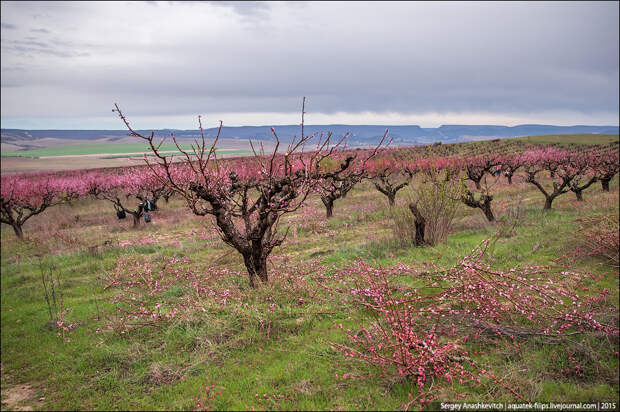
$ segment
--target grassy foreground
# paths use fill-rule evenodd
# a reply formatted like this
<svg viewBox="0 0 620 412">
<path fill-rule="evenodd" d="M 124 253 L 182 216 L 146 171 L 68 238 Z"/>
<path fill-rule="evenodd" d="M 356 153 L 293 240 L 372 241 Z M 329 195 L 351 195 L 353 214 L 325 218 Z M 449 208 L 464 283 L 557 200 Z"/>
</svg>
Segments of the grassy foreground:
<svg viewBox="0 0 620 412">
<path fill-rule="evenodd" d="M 386 199 L 366 181 L 335 205 L 334 218 L 326 221 L 320 200 L 312 197 L 305 209 L 284 219 L 283 226 L 290 229 L 288 240 L 271 255 L 271 284 L 250 290 L 239 255 L 220 241 L 209 218 L 191 216 L 179 199 L 161 202 L 151 224 L 132 231 L 130 221 L 118 221 L 109 203 L 89 200 L 51 209 L 33 219 L 23 228 L 28 242 L 19 243 L 9 227 L 2 226 L 1 297 L 2 351 L 1 360 L 3 409 L 237 409 L 310 410 L 396 409 L 408 400 L 409 384 L 392 376 L 378 377 L 378 370 L 345 357 L 331 345 L 347 343 L 336 323 L 355 330 L 369 316 L 338 292 L 338 279 L 329 275 L 360 260 L 374 266 L 392 266 L 400 262 L 420 268 L 428 261 L 447 268 L 505 225 L 487 223 L 480 211 L 461 206 L 454 227 L 446 242 L 433 247 L 413 247 L 393 238 Z M 546 345 L 534 338 L 516 346 L 508 341 L 475 348 L 478 360 L 526 399 L 534 401 L 612 402 L 618 399 L 618 354 L 597 340 L 582 336 L 562 345 Z M 584 192 L 585 202 L 577 202 L 571 192 L 557 198 L 551 212 L 542 212 L 543 199 L 538 191 L 518 177 L 512 186 L 500 185 L 492 205 L 497 215 L 513 218 L 514 230 L 499 237 L 492 251 L 493 264 L 500 268 L 551 263 L 570 266 L 569 255 L 580 245 L 579 218 L 618 214 L 618 177 L 614 178 L 610 193 L 602 192 L 599 183 Z M 152 325 L 120 319 L 113 298 L 127 292 L 165 307 L 190 307 L 168 320 Z M 612 290 L 608 303 L 618 307 L 618 270 L 598 257 L 582 257 L 574 261 L 574 270 L 590 274 L 586 294 L 605 288 Z M 77 323 L 63 341 L 49 315 L 41 275 L 58 275 L 65 308 L 71 308 L 64 316 L 66 323 Z M 512 401 L 512 394 L 486 381 L 476 389 L 455 384 L 442 387 L 440 401 L 455 401 L 460 394 L 466 394 L 466 401 Z M 153 272 L 166 288 L 150 289 L 126 286 L 132 281 L 147 277 Z M 574 373 L 575 364 L 583 368 L 583 373 Z"/>
</svg>

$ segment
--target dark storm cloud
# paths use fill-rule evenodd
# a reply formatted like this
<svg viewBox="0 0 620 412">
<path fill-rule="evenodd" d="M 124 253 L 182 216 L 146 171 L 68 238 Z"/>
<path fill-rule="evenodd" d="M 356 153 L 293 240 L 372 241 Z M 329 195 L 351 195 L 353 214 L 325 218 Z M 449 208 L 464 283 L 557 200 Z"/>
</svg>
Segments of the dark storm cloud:
<svg viewBox="0 0 620 412">
<path fill-rule="evenodd" d="M 313 110 L 327 113 L 372 111 L 405 113 L 450 112 L 530 113 L 540 111 L 574 111 L 582 113 L 618 113 L 618 2 L 565 3 L 275 3 L 251 2 L 159 3 L 118 3 L 112 7 L 101 3 L 46 3 L 33 5 L 2 2 L 2 16 L 19 25 L 2 36 L 2 78 L 3 96 L 3 116 L 23 116 L 26 109 L 39 116 L 60 114 L 60 110 L 86 116 L 109 109 L 114 100 L 130 106 L 135 114 L 170 115 L 203 112 L 296 112 L 301 96 L 309 96 Z M 38 90 L 53 90 L 55 101 L 63 104 L 34 106 L 29 103 Z M 50 34 L 44 40 L 26 37 L 32 32 Z M 30 26 L 33 12 L 39 14 L 35 26 Z M 28 70 L 4 70 L 20 64 Z"/>
</svg>

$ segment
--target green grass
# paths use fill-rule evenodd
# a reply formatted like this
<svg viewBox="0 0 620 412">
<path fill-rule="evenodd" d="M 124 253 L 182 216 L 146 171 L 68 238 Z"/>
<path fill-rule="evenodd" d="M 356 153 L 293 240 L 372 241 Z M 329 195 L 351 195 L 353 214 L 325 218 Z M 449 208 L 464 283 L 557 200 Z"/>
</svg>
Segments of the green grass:
<svg viewBox="0 0 620 412">
<path fill-rule="evenodd" d="M 26 243 L 18 242 L 9 227 L 2 225 L 1 332 L 2 398 L 24 383 L 33 387 L 33 395 L 13 406 L 40 409 L 205 409 L 334 410 L 394 410 L 409 399 L 410 385 L 394 376 L 379 376 L 378 370 L 343 356 L 331 344 L 347 342 L 336 323 L 357 331 L 368 314 L 342 298 L 335 280 L 319 284 L 316 276 L 328 274 L 362 259 L 372 265 L 391 266 L 400 262 L 419 268 L 426 261 L 446 268 L 498 231 L 498 225 L 487 224 L 479 210 L 461 207 L 448 240 L 433 247 L 413 247 L 392 236 L 385 198 L 366 182 L 355 187 L 346 198 L 336 201 L 333 219 L 326 221 L 320 200 L 312 196 L 303 212 L 283 217 L 282 226 L 290 229 L 286 242 L 274 251 L 270 264 L 271 284 L 252 290 L 244 277 L 241 257 L 213 235 L 210 219 L 189 215 L 180 199 L 159 203 L 152 224 L 131 230 L 131 222 L 116 220 L 112 206 L 102 201 L 87 200 L 51 209 L 32 219 L 25 226 Z M 618 355 L 599 339 L 583 335 L 561 345 L 546 345 L 533 338 L 516 346 L 508 342 L 470 347 L 480 351 L 475 359 L 531 401 L 612 401 L 618 398 Z M 491 252 L 494 265 L 506 269 L 516 266 L 553 263 L 579 245 L 578 217 L 618 213 L 618 178 L 613 179 L 611 193 L 603 193 L 599 184 L 585 191 L 585 202 L 575 202 L 572 192 L 557 198 L 551 212 L 542 212 L 543 198 L 537 190 L 523 182 L 499 187 L 492 204 L 498 217 L 515 211 L 520 203 L 521 215 L 512 233 L 498 239 Z M 108 286 L 121 258 L 128 262 L 121 272 L 134 262 L 170 280 L 174 270 L 192 269 L 206 276 L 214 267 L 234 272 L 206 284 L 218 294 L 229 288 L 231 299 L 223 306 L 206 294 L 201 300 L 205 310 L 190 311 L 156 326 L 136 328 L 122 335 L 110 329 L 116 324 L 114 298 L 122 289 Z M 68 321 L 80 324 L 70 335 L 71 342 L 62 342 L 50 322 L 40 278 L 40 265 L 60 275 Z M 585 295 L 607 287 L 613 292 L 607 304 L 618 306 L 618 271 L 600 258 L 590 257 L 577 260 L 574 270 L 588 274 Z M 454 401 L 457 394 L 467 393 L 466 401 L 515 401 L 508 392 L 487 381 L 481 387 L 445 386 L 438 395 L 440 401 Z M 187 281 L 180 278 L 164 292 L 144 295 L 147 302 L 168 305 L 184 302 L 192 293 Z M 561 372 L 573 367 L 572 356 L 586 369 L 583 378 Z M 172 257 L 189 259 L 165 270 L 161 265 Z M 355 379 L 341 379 L 344 373 L 354 374 Z M 318 258 L 321 266 L 309 266 Z"/>
<path fill-rule="evenodd" d="M 3 152 L 1 157 L 38 157 L 78 155 L 107 154 L 140 153 L 145 153 L 150 154 L 151 151 L 147 144 L 126 144 L 103 143 L 99 144 L 90 144 L 70 145 L 54 146 L 20 152 Z M 160 149 L 162 151 L 179 153 L 177 147 L 172 143 L 164 143 Z M 247 150 L 224 151 L 220 149 L 221 153 L 230 154 L 247 154 L 251 152 Z M 187 150 L 191 152 L 191 145 L 180 145 L 183 150 Z M 105 158 L 129 157 L 125 155 L 113 155 Z"/>
<path fill-rule="evenodd" d="M 619 141 L 619 135 L 595 134 L 567 134 L 565 135 L 549 135 L 531 136 L 515 138 L 509 140 L 513 140 L 537 144 L 549 144 L 572 145 L 584 144 L 589 145 L 614 143 Z"/>
<path fill-rule="evenodd" d="M 252 154 L 251 150 L 226 150 L 224 151 L 220 150 L 216 150 L 220 155 L 235 156 L 242 156 Z M 108 159 L 127 158 L 134 157 L 137 155 L 134 154 L 130 155 L 110 155 L 101 157 L 104 159 Z M 177 151 L 176 153 L 166 154 L 167 156 L 178 157 L 180 156 L 184 157 L 184 155 Z M 152 154 L 150 151 L 146 153 L 148 157 L 153 157 L 156 155 Z M 190 149 L 190 154 L 194 153 Z"/>
</svg>

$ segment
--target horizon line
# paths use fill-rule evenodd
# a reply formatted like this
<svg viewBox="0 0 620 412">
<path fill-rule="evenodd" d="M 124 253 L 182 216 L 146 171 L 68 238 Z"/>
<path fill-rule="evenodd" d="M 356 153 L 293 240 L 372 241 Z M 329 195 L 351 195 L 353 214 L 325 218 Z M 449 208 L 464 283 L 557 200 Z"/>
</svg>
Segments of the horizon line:
<svg viewBox="0 0 620 412">
<path fill-rule="evenodd" d="M 380 125 L 370 124 L 355 124 L 333 123 L 331 124 L 305 124 L 304 127 L 352 126 L 363 127 L 417 127 L 423 129 L 437 129 L 446 126 L 465 126 L 488 127 L 500 127 L 513 128 L 525 126 L 547 126 L 567 128 L 570 127 L 620 127 L 620 125 L 600 124 L 586 124 L 560 125 L 540 123 L 527 123 L 511 126 L 499 124 L 461 124 L 455 123 L 449 124 L 445 124 L 435 127 L 425 127 L 415 124 L 400 125 L 396 124 L 384 124 Z M 0 130 L 13 130 L 36 131 L 63 131 L 67 130 L 78 131 L 123 131 L 128 130 L 123 128 L 119 129 L 76 129 L 48 128 L 44 129 L 32 128 L 21 128 L 11 127 L 9 128 L 0 128 Z M 300 127 L 300 124 L 267 124 L 263 125 L 253 125 L 231 126 L 222 125 L 222 128 L 262 127 L 289 127 L 291 126 Z M 138 128 L 134 130 L 162 130 L 197 131 L 200 129 L 158 128 Z M 217 125 L 216 127 L 212 127 L 204 128 L 204 130 L 214 129 L 218 129 Z"/>
</svg>

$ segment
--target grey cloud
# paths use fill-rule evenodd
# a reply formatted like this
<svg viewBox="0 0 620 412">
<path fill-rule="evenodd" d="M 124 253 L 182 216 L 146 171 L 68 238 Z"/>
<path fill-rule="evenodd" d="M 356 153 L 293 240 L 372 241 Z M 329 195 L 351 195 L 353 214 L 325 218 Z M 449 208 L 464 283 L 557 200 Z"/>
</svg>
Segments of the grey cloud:
<svg viewBox="0 0 620 412">
<path fill-rule="evenodd" d="M 21 71 L 24 70 L 25 67 L 22 65 L 16 65 L 12 66 L 3 66 L 1 69 L 2 72 Z"/>
<path fill-rule="evenodd" d="M 21 39 L 14 40 L 10 39 L 2 39 L 2 50 L 8 54 L 12 53 L 19 56 L 27 56 L 30 58 L 36 58 L 36 55 L 45 55 L 54 56 L 62 58 L 67 58 L 83 56 L 89 56 L 91 53 L 84 51 L 97 47 L 91 44 L 82 44 L 58 40 L 42 41 L 39 37 L 25 36 Z"/>
<path fill-rule="evenodd" d="M 12 66 L 2 66 L 1 71 L 0 81 L 1 87 L 19 87 L 24 86 L 24 82 L 21 76 L 27 69 L 22 65 L 16 65 Z"/>
<path fill-rule="evenodd" d="M 12 46 L 3 46 L 2 49 L 16 53 L 16 54 L 33 58 L 37 55 L 50 55 L 58 57 L 67 58 L 73 57 L 75 55 L 73 54 L 56 50 L 35 47 L 31 47 L 16 45 Z"/>
<path fill-rule="evenodd" d="M 150 9 L 152 30 L 133 35 L 130 27 L 107 25 L 97 41 L 80 37 L 80 33 L 90 33 L 89 25 L 52 41 L 2 34 L 2 86 L 13 85 L 15 104 L 2 115 L 16 115 L 31 99 L 29 86 L 49 89 L 56 99 L 67 100 L 61 108 L 85 115 L 90 111 L 106 109 L 116 100 L 137 115 L 158 115 L 221 111 L 296 111 L 301 95 L 309 96 L 314 111 L 329 112 L 392 111 L 406 113 L 434 111 L 531 112 L 545 110 L 618 111 L 618 3 L 610 3 L 334 3 L 277 4 L 225 2 L 185 4 L 174 2 L 171 6 L 164 3 Z M 212 9 L 232 8 L 238 20 L 216 22 L 220 31 L 198 31 L 174 39 L 159 33 L 159 24 L 183 26 L 184 22 L 170 20 L 166 7 L 184 8 L 187 18 Z M 91 11 L 87 8 L 63 13 L 64 23 L 55 23 L 43 16 L 40 23 L 57 34 L 79 22 Z M 28 58 L 29 71 L 3 70 L 25 62 L 19 59 Z M 123 39 L 110 40 L 105 37 L 114 32 L 123 33 Z M 40 110 L 51 115 L 55 109 L 49 105 Z M 15 85 L 24 86 L 21 98 Z M 250 21 L 252 31 L 240 26 Z"/>
<path fill-rule="evenodd" d="M 46 29 L 42 28 L 38 28 L 40 29 L 32 29 L 29 31 L 36 33 L 46 33 L 44 34 L 50 33 L 50 31 Z"/>
<path fill-rule="evenodd" d="M 210 3 L 217 6 L 229 7 L 233 9 L 236 13 L 245 16 L 252 16 L 257 15 L 261 16 L 266 14 L 271 8 L 269 4 L 264 2 L 258 1 L 244 1 L 240 2 L 230 1 L 216 1 Z"/>
<path fill-rule="evenodd" d="M 214 6 L 226 8 L 229 8 L 240 17 L 241 22 L 253 29 L 257 25 L 262 26 L 270 21 L 270 15 L 271 7 L 268 3 L 260 1 L 243 1 L 239 2 L 233 1 L 210 1 L 208 3 Z"/>
<path fill-rule="evenodd" d="M 27 40 L 8 40 L 4 43 L 6 44 L 13 45 L 30 46 L 34 46 L 42 48 L 49 48 L 50 46 L 46 43 L 45 43 L 38 41 L 37 42 L 35 38 L 30 38 Z"/>
<path fill-rule="evenodd" d="M 250 17 L 258 15 L 265 16 L 272 8 L 268 2 L 260 1 L 223 1 L 217 0 L 215 1 L 202 1 L 198 2 L 194 1 L 168 1 L 167 3 L 171 5 L 184 5 L 192 7 L 201 7 L 202 5 L 206 5 L 230 9 L 238 15 Z M 158 2 L 149 1 L 145 3 L 155 6 L 158 6 Z"/>
<path fill-rule="evenodd" d="M 7 40 L 2 42 L 2 50 L 5 52 L 14 53 L 18 55 L 26 55 L 31 57 L 31 58 L 37 55 L 49 55 L 63 58 L 67 58 L 79 56 L 87 56 L 88 53 L 72 50 L 65 47 L 59 47 L 56 45 L 51 46 L 50 44 L 41 41 L 33 40 Z"/>
<path fill-rule="evenodd" d="M 13 24 L 5 23 L 1 23 L 0 25 L 2 29 L 17 29 L 17 26 Z"/>
</svg>

